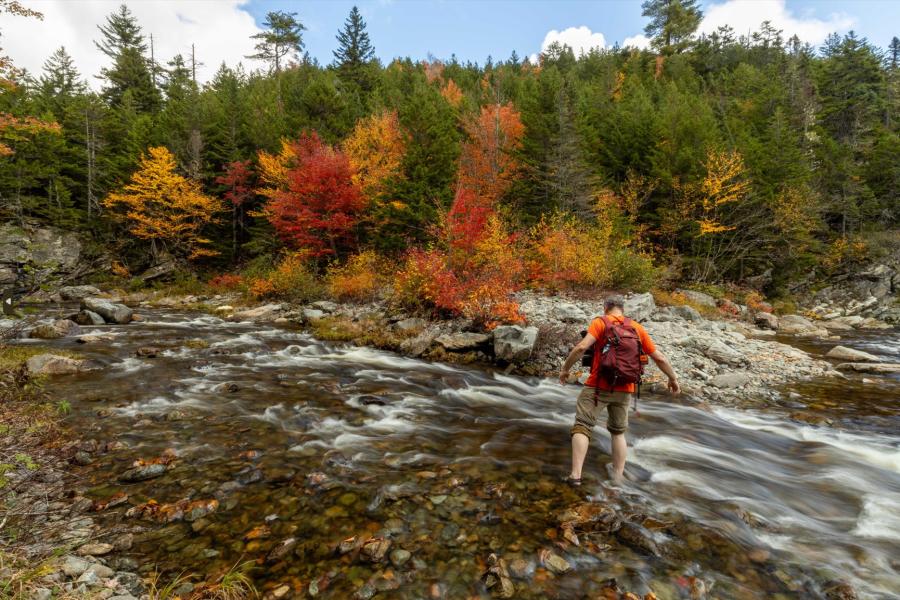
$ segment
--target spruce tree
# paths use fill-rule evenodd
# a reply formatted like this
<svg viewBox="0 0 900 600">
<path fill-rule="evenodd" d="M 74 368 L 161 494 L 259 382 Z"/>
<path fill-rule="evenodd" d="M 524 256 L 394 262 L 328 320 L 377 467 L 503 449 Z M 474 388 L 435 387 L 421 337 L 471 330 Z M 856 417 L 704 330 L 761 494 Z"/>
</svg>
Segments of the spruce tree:
<svg viewBox="0 0 900 600">
<path fill-rule="evenodd" d="M 134 105 L 139 112 L 153 112 L 158 108 L 160 99 L 152 78 L 149 60 L 146 56 L 147 46 L 136 19 L 124 3 L 118 10 L 107 17 L 106 24 L 97 26 L 103 36 L 101 40 L 95 42 L 96 47 L 113 61 L 112 67 L 101 69 L 101 77 L 108 82 L 103 91 L 104 97 L 111 106 L 119 106 L 127 92 L 131 94 Z"/>
<path fill-rule="evenodd" d="M 354 79 L 361 69 L 374 59 L 375 52 L 366 29 L 366 24 L 357 7 L 353 6 L 343 28 L 336 37 L 339 44 L 338 48 L 334 51 L 335 64 L 342 74 L 347 74 Z"/>
<path fill-rule="evenodd" d="M 698 5 L 698 0 L 645 0 L 642 4 L 642 16 L 652 18 L 644 30 L 646 35 L 653 38 L 652 46 L 664 54 L 672 54 L 684 50 L 698 27 L 702 18 L 702 13 Z"/>
<path fill-rule="evenodd" d="M 43 65 L 43 72 L 39 79 L 41 94 L 45 96 L 67 98 L 85 93 L 87 89 L 87 85 L 82 79 L 71 57 L 64 47 L 59 47 Z"/>
</svg>

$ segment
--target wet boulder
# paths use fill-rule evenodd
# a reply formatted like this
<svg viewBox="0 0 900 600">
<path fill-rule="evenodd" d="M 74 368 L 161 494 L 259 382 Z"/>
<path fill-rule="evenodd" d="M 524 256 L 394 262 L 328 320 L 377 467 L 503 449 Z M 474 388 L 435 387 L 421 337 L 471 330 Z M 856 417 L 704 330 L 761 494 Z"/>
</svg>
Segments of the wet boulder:
<svg viewBox="0 0 900 600">
<path fill-rule="evenodd" d="M 891 374 L 900 373 L 900 363 L 864 363 L 855 362 L 853 363 L 840 363 L 836 368 L 842 371 L 850 371 L 875 374 Z"/>
<path fill-rule="evenodd" d="M 521 362 L 527 360 L 532 354 L 538 335 L 538 329 L 534 327 L 522 327 L 515 325 L 497 327 L 493 332 L 494 352 L 497 359 L 509 362 Z"/>
<path fill-rule="evenodd" d="M 834 347 L 826 353 L 825 357 L 851 362 L 880 362 L 879 357 L 862 351 L 838 345 Z"/>
<path fill-rule="evenodd" d="M 32 329 L 29 333 L 29 337 L 36 339 L 58 339 L 73 335 L 80 335 L 80 328 L 75 322 L 68 319 L 61 319 L 50 323 L 39 325 Z"/>
<path fill-rule="evenodd" d="M 88 326 L 104 325 L 107 322 L 98 314 L 89 310 L 81 310 L 70 318 L 79 325 Z"/>
<path fill-rule="evenodd" d="M 92 297 L 82 298 L 81 305 L 82 310 L 88 310 L 100 315 L 107 323 L 124 324 L 131 322 L 133 314 L 132 310 L 123 304 L 115 303 L 104 299 Z"/>
<path fill-rule="evenodd" d="M 636 550 L 655 556 L 660 556 L 660 550 L 650 531 L 640 525 L 633 523 L 625 522 L 616 532 L 616 538 L 622 543 Z"/>
<path fill-rule="evenodd" d="M 857 600 L 858 596 L 852 586 L 848 583 L 844 581 L 834 580 L 826 583 L 823 587 L 823 591 L 827 600 Z"/>
</svg>

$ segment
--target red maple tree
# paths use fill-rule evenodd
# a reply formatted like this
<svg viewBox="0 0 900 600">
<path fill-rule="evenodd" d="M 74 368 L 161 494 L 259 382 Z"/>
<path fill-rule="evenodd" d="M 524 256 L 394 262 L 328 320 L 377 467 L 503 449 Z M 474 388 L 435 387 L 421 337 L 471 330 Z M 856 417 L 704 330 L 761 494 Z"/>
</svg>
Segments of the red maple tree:
<svg viewBox="0 0 900 600">
<path fill-rule="evenodd" d="M 353 229 L 360 217 L 365 201 L 357 186 L 353 184 L 350 162 L 345 154 L 325 143 L 314 132 L 301 135 L 299 139 L 289 144 L 297 161 L 286 173 L 284 186 L 273 192 L 265 207 L 265 214 L 281 239 L 290 246 L 305 251 L 311 256 L 322 256 L 337 253 L 351 243 Z"/>
<path fill-rule="evenodd" d="M 254 195 L 254 188 L 252 184 L 253 174 L 250 160 L 234 161 L 226 164 L 224 172 L 215 179 L 216 183 L 226 188 L 223 194 L 224 200 L 232 206 L 232 256 L 236 255 L 238 248 L 238 231 L 244 232 L 244 206 Z"/>
</svg>

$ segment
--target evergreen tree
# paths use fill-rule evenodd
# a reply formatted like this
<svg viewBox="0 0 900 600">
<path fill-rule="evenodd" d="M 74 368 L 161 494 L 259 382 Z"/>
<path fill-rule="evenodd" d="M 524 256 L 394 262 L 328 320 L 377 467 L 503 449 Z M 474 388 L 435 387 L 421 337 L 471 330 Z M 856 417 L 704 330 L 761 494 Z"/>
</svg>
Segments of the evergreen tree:
<svg viewBox="0 0 900 600">
<path fill-rule="evenodd" d="M 68 98 L 83 94 L 87 91 L 87 85 L 82 79 L 71 57 L 64 47 L 59 47 L 43 65 L 43 72 L 39 79 L 40 85 L 40 93 L 45 97 Z"/>
<path fill-rule="evenodd" d="M 298 57 L 303 51 L 304 46 L 301 33 L 307 28 L 295 18 L 298 13 L 289 13 L 282 11 L 268 12 L 263 24 L 266 30 L 251 37 L 260 41 L 255 46 L 257 53 L 246 57 L 268 62 L 271 69 L 277 74 L 281 73 L 284 58 Z"/>
<path fill-rule="evenodd" d="M 366 68 L 373 60 L 376 54 L 366 31 L 366 24 L 357 7 L 354 5 L 343 27 L 336 37 L 339 47 L 333 52 L 336 65 L 343 78 L 353 81 L 363 87 L 366 82 L 363 76 Z"/>
<path fill-rule="evenodd" d="M 698 27 L 702 18 L 702 13 L 698 5 L 698 0 L 645 0 L 642 4 L 642 16 L 652 19 L 644 28 L 646 35 L 652 38 L 652 46 L 665 54 L 671 54 L 684 50 Z"/>
<path fill-rule="evenodd" d="M 103 38 L 94 45 L 114 62 L 111 67 L 101 69 L 101 76 L 107 83 L 103 91 L 104 98 L 113 106 L 121 105 L 125 93 L 130 93 L 135 107 L 140 112 L 152 112 L 158 108 L 160 100 L 159 95 L 152 78 L 150 62 L 146 56 L 147 46 L 136 19 L 126 5 L 122 4 L 117 11 L 107 17 L 106 24 L 98 26 Z"/>
</svg>

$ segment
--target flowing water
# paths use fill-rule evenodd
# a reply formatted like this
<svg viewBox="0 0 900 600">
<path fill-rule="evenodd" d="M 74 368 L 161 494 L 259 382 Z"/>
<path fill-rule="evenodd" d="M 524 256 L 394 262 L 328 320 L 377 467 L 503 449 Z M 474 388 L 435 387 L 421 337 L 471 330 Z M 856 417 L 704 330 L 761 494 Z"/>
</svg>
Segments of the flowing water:
<svg viewBox="0 0 900 600">
<path fill-rule="evenodd" d="M 590 482 L 578 492 L 561 485 L 569 459 L 568 437 L 577 389 L 545 380 L 512 377 L 481 369 L 423 362 L 376 350 L 318 342 L 304 333 L 262 325 L 228 323 L 206 315 L 150 312 L 146 322 L 95 328 L 114 336 L 110 341 L 78 347 L 67 339 L 51 343 L 74 348 L 105 366 L 103 370 L 54 380 L 49 390 L 73 404 L 68 426 L 82 439 L 122 442 L 127 446 L 98 456 L 93 464 L 78 468 L 89 497 L 101 500 L 124 490 L 130 503 L 98 514 L 110 523 L 143 526 L 128 556 L 168 572 L 209 573 L 252 560 L 250 574 L 262 590 L 285 584 L 334 599 L 381 589 L 382 597 L 419 598 L 440 592 L 450 599 L 487 594 L 479 578 L 491 552 L 525 566 L 517 597 L 591 598 L 613 577 L 622 588 L 645 594 L 652 588 L 659 598 L 690 598 L 702 585 L 717 598 L 819 598 L 824 581 L 843 578 L 867 599 L 900 596 L 900 381 L 888 378 L 799 385 L 784 391 L 785 406 L 762 412 L 716 408 L 701 410 L 684 401 L 645 396 L 631 422 L 632 478 L 617 490 L 606 481 L 608 438 L 599 428 L 585 470 Z M 615 534 L 582 539 L 582 546 L 563 549 L 554 514 L 587 498 L 613 506 L 625 520 L 643 523 L 660 556 Z M 161 524 L 122 517 L 127 507 L 152 498 L 162 503 L 187 498 L 221 500 L 217 511 L 199 520 Z M 339 543 L 350 537 L 384 536 L 413 555 L 401 568 L 361 562 L 355 552 L 340 554 Z M 164 477 L 134 484 L 116 481 L 135 459 L 157 457 L 173 449 L 178 458 Z M 877 338 L 860 336 L 853 344 L 878 351 L 900 362 L 900 335 L 882 332 Z M 816 427 L 787 418 L 791 408 L 814 406 L 832 416 L 836 427 Z M 554 549 L 572 563 L 573 572 L 555 577 L 539 566 L 542 549 Z M 167 349 L 155 358 L 136 358 L 135 350 L 150 343 Z M 271 551 L 287 539 L 294 539 L 289 552 Z"/>
</svg>

